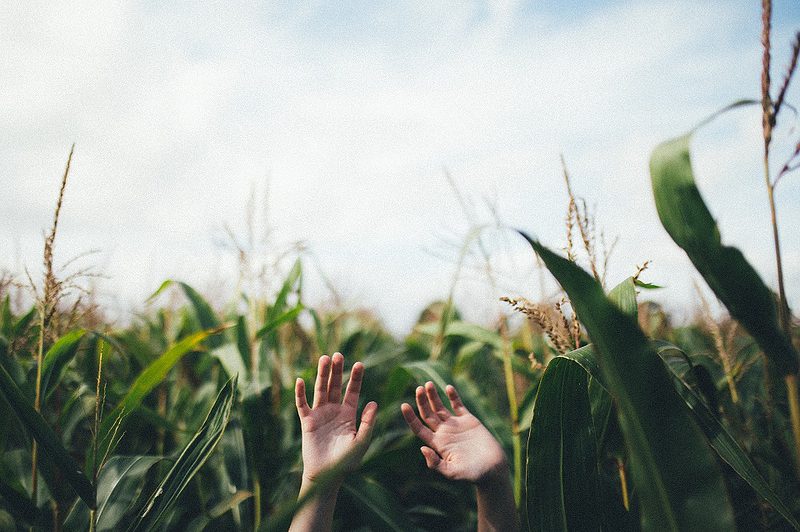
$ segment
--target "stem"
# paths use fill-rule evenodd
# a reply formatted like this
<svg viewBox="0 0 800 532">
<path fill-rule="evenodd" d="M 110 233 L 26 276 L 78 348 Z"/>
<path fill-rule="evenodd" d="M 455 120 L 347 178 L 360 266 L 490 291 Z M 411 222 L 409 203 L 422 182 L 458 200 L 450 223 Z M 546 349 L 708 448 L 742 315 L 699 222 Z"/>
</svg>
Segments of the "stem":
<svg viewBox="0 0 800 532">
<path fill-rule="evenodd" d="M 256 474 L 254 474 L 253 485 L 254 514 L 254 530 L 258 530 L 261 524 L 261 487 L 260 480 Z"/>
<path fill-rule="evenodd" d="M 42 373 L 41 369 L 43 357 L 45 328 L 45 318 L 46 310 L 43 306 L 43 302 L 40 309 L 40 313 L 38 341 L 36 355 L 36 368 L 35 395 L 34 408 L 36 412 L 40 412 L 41 408 L 41 389 Z M 36 439 L 33 439 L 31 452 L 32 458 L 32 500 L 35 505 L 37 501 L 38 481 L 38 445 Z"/>
<path fill-rule="evenodd" d="M 504 374 L 512 427 L 512 441 L 513 451 L 514 473 L 513 477 L 514 483 L 513 488 L 515 503 L 519 508 L 521 500 L 522 468 L 520 428 L 513 369 L 511 358 L 511 344 L 509 340 L 505 316 L 500 321 L 500 328 L 503 350 L 503 364 Z"/>
<path fill-rule="evenodd" d="M 776 265 L 778 284 L 778 293 L 779 297 L 778 308 L 778 316 L 781 327 L 787 336 L 791 339 L 791 329 L 787 301 L 785 291 L 781 252 L 777 219 L 776 208 L 774 198 L 774 185 L 769 181 L 768 160 L 768 154 L 765 154 L 765 174 L 767 181 L 768 198 L 770 207 L 771 220 L 776 261 Z"/>
<path fill-rule="evenodd" d="M 99 471 L 97 452 L 97 445 L 98 441 L 101 412 L 101 383 L 103 356 L 105 342 L 100 340 L 99 345 L 97 377 L 96 382 L 95 407 L 94 425 L 93 432 L 94 436 L 92 444 L 92 460 L 93 482 L 96 491 L 97 480 Z"/>
<path fill-rule="evenodd" d="M 781 328 L 791 344 L 792 336 L 788 303 L 785 292 L 780 244 L 774 195 L 775 183 L 770 179 L 769 162 L 769 149 L 776 117 L 776 110 L 770 95 L 770 43 L 772 4 L 771 0 L 762 0 L 762 36 L 763 52 L 761 81 L 762 97 L 762 119 L 764 142 L 764 174 L 768 195 L 775 253 L 778 285 L 778 315 Z M 789 374 L 784 377 L 787 389 L 787 398 L 789 403 L 790 417 L 795 449 L 795 465 L 798 477 L 800 478 L 800 399 L 798 395 L 796 374 Z"/>
<path fill-rule="evenodd" d="M 624 507 L 626 511 L 630 511 L 630 505 L 626 474 L 624 464 L 620 458 L 616 458 L 616 463 L 620 479 L 620 485 L 622 494 L 623 502 Z"/>
<path fill-rule="evenodd" d="M 790 416 L 794 441 L 796 450 L 800 450 L 800 399 L 798 391 L 797 375 L 791 374 L 784 377 L 787 389 L 787 395 L 790 411 Z M 795 462 L 796 469 L 799 477 L 800 475 L 800 462 Z"/>
</svg>

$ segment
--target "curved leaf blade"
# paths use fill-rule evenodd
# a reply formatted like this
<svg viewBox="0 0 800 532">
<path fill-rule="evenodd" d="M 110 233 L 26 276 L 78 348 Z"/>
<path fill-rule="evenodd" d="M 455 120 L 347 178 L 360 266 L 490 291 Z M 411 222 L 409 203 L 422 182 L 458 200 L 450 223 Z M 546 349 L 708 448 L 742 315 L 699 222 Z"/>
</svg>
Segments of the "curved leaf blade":
<svg viewBox="0 0 800 532">
<path fill-rule="evenodd" d="M 95 494 L 93 485 L 61 442 L 57 435 L 49 426 L 39 412 L 36 412 L 25 396 L 15 383 L 4 366 L 0 365 L 0 392 L 5 398 L 18 418 L 31 434 L 41 447 L 42 452 L 47 454 L 54 464 L 61 472 L 67 482 L 91 509 L 95 506 Z"/>
<path fill-rule="evenodd" d="M 689 152 L 691 133 L 663 143 L 656 147 L 651 156 L 650 169 L 654 198 L 661 223 L 678 246 L 682 248 L 715 294 L 727 308 L 731 315 L 743 325 L 758 343 L 769 358 L 784 375 L 797 373 L 800 367 L 797 352 L 779 326 L 773 294 L 737 248 L 722 245 L 719 229 L 703 200 L 695 183 Z"/>
<path fill-rule="evenodd" d="M 617 404 L 620 424 L 631 460 L 633 477 L 641 502 L 642 526 L 644 530 L 725 530 L 734 528 L 733 514 L 721 473 L 698 427 L 685 411 L 661 361 L 634 320 L 623 312 L 603 294 L 602 288 L 590 275 L 571 262 L 555 254 L 526 235 L 522 233 L 567 293 L 573 306 L 593 341 L 600 356 L 600 366 L 609 390 Z"/>
<path fill-rule="evenodd" d="M 83 329 L 78 329 L 67 333 L 60 338 L 50 347 L 44 357 L 42 365 L 42 395 L 46 397 L 48 386 L 56 387 L 63 376 L 67 365 L 77 352 L 81 341 L 85 335 L 87 331 Z"/>
</svg>

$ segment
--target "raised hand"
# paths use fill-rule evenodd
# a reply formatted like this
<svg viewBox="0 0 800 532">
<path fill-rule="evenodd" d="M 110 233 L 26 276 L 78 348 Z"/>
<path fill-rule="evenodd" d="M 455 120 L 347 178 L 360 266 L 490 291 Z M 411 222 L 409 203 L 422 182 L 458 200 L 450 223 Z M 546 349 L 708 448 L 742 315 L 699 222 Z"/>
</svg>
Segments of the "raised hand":
<svg viewBox="0 0 800 532">
<path fill-rule="evenodd" d="M 519 529 L 519 521 L 509 477 L 510 473 L 503 449 L 481 422 L 467 410 L 454 387 L 448 384 L 445 390 L 453 410 L 453 414 L 444 406 L 433 383 L 429 382 L 416 389 L 416 401 L 420 418 L 415 414 L 413 409 L 407 402 L 400 405 L 403 417 L 411 429 L 427 446 L 420 447 L 428 468 L 438 471 L 447 478 L 455 480 L 465 480 L 475 484 L 478 513 L 478 532 L 497 531 L 512 532 Z"/>
<path fill-rule="evenodd" d="M 368 403 L 362 413 L 360 426 L 356 427 L 356 416 L 364 370 L 364 365 L 357 361 L 353 366 L 348 384 L 342 401 L 342 378 L 344 363 L 343 354 L 335 353 L 333 357 L 323 356 L 319 359 L 318 368 L 314 391 L 313 406 L 309 406 L 306 397 L 305 382 L 298 377 L 295 389 L 297 410 L 301 421 L 302 435 L 303 482 L 313 482 L 321 472 L 334 466 L 347 456 L 346 471 L 357 468 L 368 446 L 377 411 L 377 404 L 373 402 Z"/>
<path fill-rule="evenodd" d="M 415 414 L 413 409 L 407 402 L 400 405 L 403 417 L 411 429 L 426 445 L 420 448 L 428 467 L 453 480 L 464 480 L 479 484 L 488 480 L 493 476 L 504 473 L 508 468 L 504 451 L 495 439 L 479 420 L 466 409 L 454 387 L 450 384 L 445 389 L 453 410 L 453 414 L 444 406 L 433 383 L 428 381 L 424 386 L 419 386 L 416 390 L 416 402 L 420 417 Z"/>
</svg>

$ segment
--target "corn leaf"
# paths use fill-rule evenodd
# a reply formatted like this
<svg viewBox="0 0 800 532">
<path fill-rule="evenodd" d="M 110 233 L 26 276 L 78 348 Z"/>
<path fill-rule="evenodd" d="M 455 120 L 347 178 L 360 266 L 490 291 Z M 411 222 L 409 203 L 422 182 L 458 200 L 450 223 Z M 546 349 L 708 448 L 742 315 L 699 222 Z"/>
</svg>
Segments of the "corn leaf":
<svg viewBox="0 0 800 532">
<path fill-rule="evenodd" d="M 128 530 L 132 532 L 154 529 L 167 514 L 188 484 L 212 453 L 220 440 L 228 422 L 237 387 L 235 379 L 231 379 L 222 388 L 202 425 L 184 448 L 179 457 L 154 492 L 150 495 L 135 521 Z"/>
<path fill-rule="evenodd" d="M 397 501 L 396 496 L 372 479 L 357 476 L 347 480 L 343 484 L 343 489 L 345 496 L 350 498 L 354 503 L 353 507 L 358 507 L 375 530 L 381 530 L 399 532 L 415 530 L 409 523 Z"/>
<path fill-rule="evenodd" d="M 636 319 L 638 318 L 638 307 L 636 297 L 636 285 L 633 278 L 629 277 L 621 282 L 608 293 L 608 298 L 619 307 L 622 311 Z"/>
<path fill-rule="evenodd" d="M 42 365 L 42 385 L 41 393 L 45 397 L 49 387 L 55 388 L 63 377 L 65 371 L 67 366 L 77 352 L 81 341 L 87 332 L 82 329 L 77 329 L 66 334 L 57 340 L 48 350 L 44 357 Z"/>
<path fill-rule="evenodd" d="M 104 417 L 99 431 L 100 441 L 98 456 L 102 457 L 110 447 L 114 447 L 113 433 L 122 434 L 122 428 L 128 415 L 139 406 L 144 398 L 158 385 L 162 382 L 169 372 L 182 357 L 196 348 L 205 339 L 221 331 L 223 329 L 214 329 L 199 332 L 188 336 L 172 346 L 140 373 L 124 397 L 111 412 Z M 119 422 L 120 426 L 116 427 Z"/>
<path fill-rule="evenodd" d="M 18 387 L 3 365 L 0 365 L 0 391 L 18 418 L 38 443 L 41 448 L 41 452 L 47 454 L 54 464 L 59 470 L 68 484 L 86 503 L 90 508 L 95 506 L 95 495 L 93 485 L 61 442 L 58 436 L 47 424 L 41 414 L 35 411 L 32 405 Z"/>
<path fill-rule="evenodd" d="M 548 364 L 538 388 L 528 442 L 526 478 L 527 490 L 526 509 L 530 530 L 552 531 L 559 530 L 600 530 L 601 522 L 597 517 L 601 512 L 599 492 L 597 453 L 588 392 L 588 376 L 586 370 L 572 359 L 557 356 Z"/>
<path fill-rule="evenodd" d="M 734 528 L 733 514 L 721 473 L 701 432 L 684 407 L 659 357 L 633 319 L 608 299 L 597 282 L 577 265 L 557 255 L 522 233 L 567 293 L 572 304 L 594 343 L 605 382 L 616 403 L 620 424 L 631 461 L 632 473 L 641 504 L 642 526 L 645 530 L 728 530 Z"/>
<path fill-rule="evenodd" d="M 773 294 L 737 248 L 722 245 L 719 229 L 703 200 L 695 183 L 689 152 L 691 133 L 658 145 L 651 155 L 650 170 L 655 203 L 662 224 L 672 238 L 685 252 L 711 289 L 727 308 L 731 315 L 745 327 L 782 374 L 798 373 L 798 354 L 779 326 Z"/>
<path fill-rule="evenodd" d="M 297 317 L 304 308 L 302 304 L 297 304 L 295 307 L 271 319 L 256 332 L 256 338 L 260 338 L 272 332 L 280 326 L 293 320 Z"/>
<path fill-rule="evenodd" d="M 154 299 L 167 288 L 174 284 L 179 285 L 192 306 L 201 328 L 205 330 L 221 328 L 222 324 L 218 318 L 210 305 L 196 290 L 186 283 L 168 279 L 148 298 L 148 301 Z M 219 336 L 214 336 L 209 338 L 208 343 L 211 348 L 219 347 L 225 340 Z"/>
<path fill-rule="evenodd" d="M 664 342 L 656 342 L 658 353 L 673 376 L 675 386 L 709 441 L 710 445 L 727 464 L 784 518 L 788 521 L 795 530 L 800 530 L 800 524 L 794 516 L 789 507 L 770 486 L 738 443 L 713 413 L 697 391 L 690 384 L 692 365 L 688 356 L 675 346 Z"/>
</svg>

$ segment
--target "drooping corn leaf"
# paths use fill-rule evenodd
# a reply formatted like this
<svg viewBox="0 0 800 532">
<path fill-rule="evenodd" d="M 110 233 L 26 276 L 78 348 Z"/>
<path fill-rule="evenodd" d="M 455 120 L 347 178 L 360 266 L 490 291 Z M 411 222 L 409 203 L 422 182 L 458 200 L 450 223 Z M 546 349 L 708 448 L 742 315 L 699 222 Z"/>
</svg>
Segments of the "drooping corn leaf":
<svg viewBox="0 0 800 532">
<path fill-rule="evenodd" d="M 569 358 L 555 357 L 547 366 L 538 388 L 528 442 L 526 476 L 527 492 L 526 509 L 530 530 L 542 531 L 569 530 L 599 530 L 601 526 L 597 455 L 588 391 L 588 376 L 585 369 Z"/>
<path fill-rule="evenodd" d="M 723 245 L 718 227 L 702 198 L 694 180 L 689 151 L 691 133 L 658 145 L 653 152 L 650 161 L 650 172 L 657 211 L 662 224 L 672 238 L 684 251 L 715 294 L 727 308 L 731 315 L 745 327 L 782 374 L 798 373 L 798 354 L 779 326 L 773 294 L 737 248 Z"/>
<path fill-rule="evenodd" d="M 67 483 L 90 508 L 95 506 L 95 493 L 91 482 L 83 472 L 68 451 L 62 444 L 59 438 L 24 395 L 6 370 L 4 366 L 0 365 L 0 391 L 12 409 L 14 413 L 40 446 L 40 452 L 45 453 L 54 466 L 60 471 Z"/>
<path fill-rule="evenodd" d="M 186 283 L 168 279 L 162 283 L 160 287 L 148 298 L 148 301 L 154 299 L 167 288 L 174 284 L 179 285 L 192 306 L 200 326 L 203 330 L 222 328 L 222 323 L 221 323 L 210 305 L 196 290 Z M 212 348 L 217 348 L 224 342 L 224 338 L 217 336 L 213 336 L 208 339 L 208 345 Z"/>
<path fill-rule="evenodd" d="M 65 371 L 68 364 L 77 352 L 81 341 L 87 332 L 83 329 L 77 329 L 66 334 L 57 340 L 48 350 L 44 357 L 42 365 L 42 371 L 41 392 L 43 396 L 46 396 L 49 387 L 55 388 L 63 377 Z"/>
<path fill-rule="evenodd" d="M 235 379 L 231 379 L 222 388 L 202 425 L 184 448 L 176 461 L 154 492 L 150 495 L 136 519 L 127 530 L 131 532 L 151 530 L 159 524 L 173 506 L 185 488 L 209 457 L 220 440 L 228 422 L 237 387 Z"/>
<path fill-rule="evenodd" d="M 684 407 L 660 359 L 632 318 L 623 312 L 603 294 L 602 288 L 591 276 L 573 263 L 553 253 L 538 242 L 522 233 L 568 294 L 572 305 L 595 345 L 605 382 L 618 407 L 618 416 L 631 462 L 631 468 L 641 505 L 642 525 L 644 530 L 728 530 L 734 527 L 733 514 L 721 473 L 701 432 Z"/>
<path fill-rule="evenodd" d="M 622 311 L 636 319 L 638 316 L 638 309 L 636 297 L 635 281 L 632 277 L 628 277 L 611 290 L 608 294 L 608 298 L 619 307 Z"/>
</svg>

